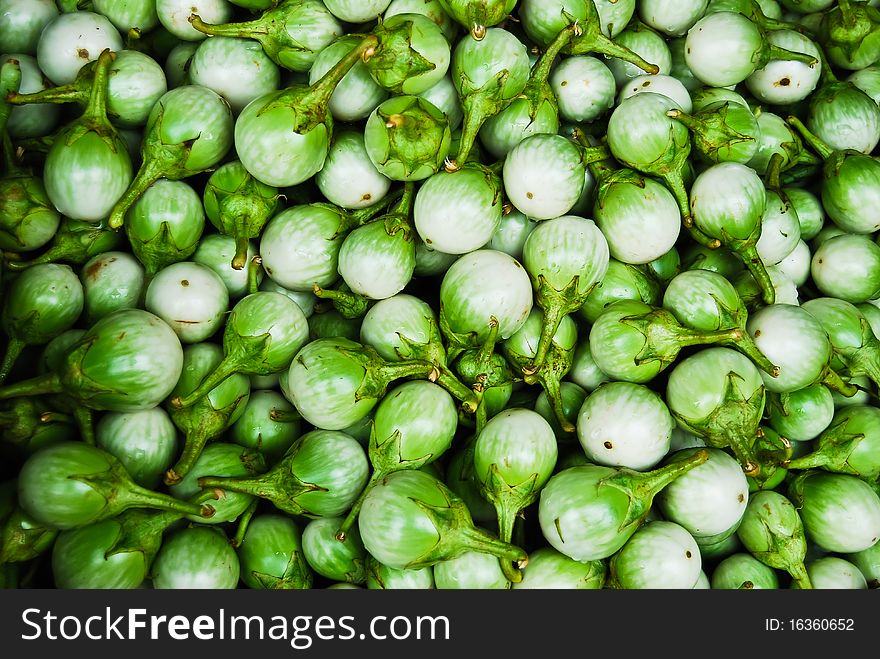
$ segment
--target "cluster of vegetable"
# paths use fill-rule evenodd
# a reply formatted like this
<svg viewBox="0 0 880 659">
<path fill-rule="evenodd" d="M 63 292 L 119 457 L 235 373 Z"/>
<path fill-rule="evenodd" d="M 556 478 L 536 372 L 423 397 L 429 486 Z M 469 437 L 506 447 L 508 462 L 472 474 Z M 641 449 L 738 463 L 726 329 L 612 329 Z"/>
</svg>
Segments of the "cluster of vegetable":
<svg viewBox="0 0 880 659">
<path fill-rule="evenodd" d="M 0 0 L 0 324 L 6 344 L 0 368 L 0 583 L 5 587 L 112 588 L 869 588 L 880 584 L 880 219 L 880 8 L 853 0 Z"/>
</svg>

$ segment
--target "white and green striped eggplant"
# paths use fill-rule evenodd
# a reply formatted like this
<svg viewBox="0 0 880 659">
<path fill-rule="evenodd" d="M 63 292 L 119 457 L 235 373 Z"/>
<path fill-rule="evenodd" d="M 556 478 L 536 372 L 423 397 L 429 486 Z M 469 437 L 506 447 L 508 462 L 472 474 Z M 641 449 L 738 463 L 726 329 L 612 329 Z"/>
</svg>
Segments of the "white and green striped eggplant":
<svg viewBox="0 0 880 659">
<path fill-rule="evenodd" d="M 258 97 L 275 90 L 279 87 L 281 75 L 278 66 L 269 59 L 258 43 L 248 39 L 228 37 L 217 37 L 212 39 L 206 39 L 201 42 L 193 55 L 189 65 L 189 75 L 192 83 L 212 89 L 228 102 L 234 114 L 240 113 L 247 104 Z"/>
<path fill-rule="evenodd" d="M 242 413 L 230 426 L 228 436 L 230 440 L 240 445 L 259 451 L 272 463 L 277 462 L 300 435 L 301 423 L 299 415 L 294 408 L 281 393 L 273 389 L 255 389 L 252 381 L 252 390 Z"/>
<path fill-rule="evenodd" d="M 489 169 L 477 163 L 466 163 L 455 172 L 438 172 L 426 179 L 416 194 L 413 211 L 414 225 L 418 234 L 427 246 L 448 254 L 465 254 L 484 247 L 494 236 L 501 223 L 503 209 L 500 177 Z"/>
<path fill-rule="evenodd" d="M 238 556 L 221 529 L 201 526 L 192 526 L 176 530 L 165 539 L 152 565 L 151 572 L 151 581 L 153 589 L 234 589 L 238 587 L 240 576 L 240 565 Z"/>
<path fill-rule="evenodd" d="M 428 567 L 413 569 L 400 569 L 392 568 L 381 563 L 368 554 L 366 568 L 367 572 L 366 585 L 368 589 L 380 590 L 427 589 L 434 589 L 433 567 Z"/>
<path fill-rule="evenodd" d="M 177 431 L 167 412 L 162 407 L 155 407 L 150 409 L 133 412 L 109 412 L 102 415 L 95 426 L 96 445 L 114 455 L 123 465 L 137 484 L 150 489 L 158 486 L 165 472 L 171 465 L 178 451 L 178 442 Z"/>
<path fill-rule="evenodd" d="M 541 490 L 555 469 L 558 456 L 556 437 L 551 426 L 542 416 L 532 410 L 521 408 L 507 408 L 491 418 L 479 432 L 474 445 L 474 464 L 476 477 L 481 484 L 483 496 L 495 506 L 497 514 L 500 540 L 511 542 L 517 515 L 537 499 Z M 517 575 L 510 581 L 519 581 L 522 577 Z"/>
<path fill-rule="evenodd" d="M 513 589 L 567 589 L 598 590 L 604 586 L 607 569 L 605 561 L 599 560 L 582 562 L 574 560 L 560 553 L 551 547 L 542 547 L 530 553 L 528 566 L 524 569 L 522 581 L 513 584 Z"/>
<path fill-rule="evenodd" d="M 193 390 L 174 397 L 170 403 L 176 408 L 189 407 L 207 393 L 234 374 L 263 375 L 278 373 L 288 368 L 296 354 L 308 339 L 308 321 L 299 306 L 287 296 L 270 291 L 259 291 L 246 296 L 235 305 L 227 317 L 223 337 L 223 359 Z"/>
<path fill-rule="evenodd" d="M 832 391 L 824 385 L 816 383 L 792 392 L 774 393 L 768 396 L 767 409 L 770 425 L 781 435 L 792 441 L 809 441 L 814 439 L 830 426 L 835 414 L 835 409 Z"/>
<path fill-rule="evenodd" d="M 46 25 L 60 13 L 57 4 L 52 0 L 4 0 L 2 18 L 0 18 L 0 51 L 7 52 L 35 53 L 41 32 Z"/>
<path fill-rule="evenodd" d="M 145 269 L 131 253 L 111 250 L 97 254 L 85 263 L 80 272 L 84 295 L 84 310 L 87 319 L 92 322 L 120 309 L 138 307 L 142 299 L 145 283 Z"/>
<path fill-rule="evenodd" d="M 0 365 L 0 384 L 5 381 L 26 346 L 44 344 L 74 326 L 83 311 L 84 303 L 84 288 L 70 265 L 43 263 L 29 268 L 15 278 L 5 292 L 0 310 L 0 323 L 8 340 Z"/>
<path fill-rule="evenodd" d="M 24 395 L 64 392 L 89 409 L 121 412 L 138 411 L 155 407 L 168 396 L 177 383 L 183 369 L 183 349 L 174 331 L 162 320 L 153 314 L 139 309 L 124 309 L 112 313 L 94 323 L 77 342 L 68 348 L 57 371 L 0 388 L 0 399 Z"/>
<path fill-rule="evenodd" d="M 840 553 L 855 553 L 869 548 L 880 540 L 880 497 L 870 484 L 854 475 L 830 473 L 820 470 L 805 470 L 798 473 L 788 486 L 789 495 L 799 511 L 808 538 L 826 551 Z"/>
<path fill-rule="evenodd" d="M 167 322 L 184 344 L 198 343 L 212 337 L 223 324 L 228 309 L 229 299 L 228 290 L 219 275 L 204 265 L 189 260 L 168 265 L 155 274 L 146 291 L 144 307 Z"/>
<path fill-rule="evenodd" d="M 440 293 L 440 323 L 455 334 L 470 335 L 476 346 L 488 337 L 492 317 L 498 323 L 498 337 L 506 339 L 516 332 L 526 321 L 533 305 L 532 286 L 526 271 L 518 261 L 503 252 L 487 249 L 480 249 L 462 256 L 450 267 L 442 279 Z"/>
<path fill-rule="evenodd" d="M 363 133 L 349 129 L 336 131 L 324 167 L 316 174 L 315 181 L 322 194 L 331 203 L 345 209 L 359 209 L 368 207 L 382 200 L 388 192 L 391 185 L 391 180 L 378 171 L 368 156 Z"/>
<path fill-rule="evenodd" d="M 310 520 L 304 528 L 302 534 L 302 550 L 305 560 L 315 573 L 334 581 L 360 585 L 366 583 L 366 563 L 367 555 L 356 528 L 347 534 L 343 540 L 337 539 L 337 531 L 342 521 L 340 517 L 325 517 Z"/>
<path fill-rule="evenodd" d="M 104 220 L 132 182 L 133 170 L 128 151 L 115 128 L 110 124 L 107 114 L 107 83 L 112 55 L 110 50 L 105 50 L 97 60 L 91 92 L 86 110 L 81 117 L 65 127 L 55 140 L 47 155 L 43 178 L 49 198 L 60 213 L 70 218 L 95 222 Z"/>
<path fill-rule="evenodd" d="M 89 62 L 97 60 L 104 50 L 115 52 L 123 50 L 123 43 L 120 34 L 108 18 L 98 13 L 85 10 L 58 14 L 44 26 L 36 45 L 36 58 L 40 69 L 56 86 L 72 82 L 81 67 Z"/>
<path fill-rule="evenodd" d="M 442 561 L 453 559 L 472 551 L 490 555 L 496 563 L 501 560 L 521 566 L 527 562 L 527 555 L 524 550 L 500 540 L 488 532 L 475 526 L 465 503 L 439 480 L 427 473 L 417 470 L 407 470 L 394 473 L 371 489 L 365 500 L 358 519 L 358 527 L 366 550 L 383 564 L 400 569 L 435 566 Z"/>
<path fill-rule="evenodd" d="M 784 570 L 790 574 L 794 582 L 802 589 L 812 589 L 810 580 L 804 563 L 808 548 L 804 530 L 805 525 L 795 504 L 782 493 L 771 490 L 762 490 L 751 496 L 741 523 L 736 533 L 744 548 L 762 563 L 772 568 Z"/>
<path fill-rule="evenodd" d="M 705 448 L 709 453 L 709 460 L 666 487 L 657 497 L 658 509 L 665 519 L 679 524 L 695 537 L 715 536 L 719 540 L 721 534 L 734 532 L 745 512 L 749 495 L 748 482 L 737 460 L 721 449 Z M 699 449 L 687 449 L 670 455 L 670 461 L 683 459 Z"/>
<path fill-rule="evenodd" d="M 645 471 L 656 466 L 669 451 L 671 436 L 675 422 L 663 400 L 646 386 L 628 382 L 610 382 L 601 385 L 586 398 L 577 415 L 577 434 L 582 448 L 590 461 L 601 465 Z"/>
<path fill-rule="evenodd" d="M 707 451 L 698 451 L 687 459 L 646 472 L 638 472 L 624 468 L 614 468 L 591 464 L 569 467 L 553 475 L 540 493 L 538 516 L 543 536 L 552 547 L 576 561 L 590 561 L 608 558 L 622 548 L 646 519 L 656 494 L 676 479 L 707 460 Z"/>
<path fill-rule="evenodd" d="M 314 576 L 303 555 L 301 526 L 289 517 L 278 514 L 264 513 L 251 518 L 236 550 L 240 564 L 241 581 L 250 588 L 280 590 L 312 588 Z"/>
<path fill-rule="evenodd" d="M 867 580 L 856 565 L 842 558 L 835 556 L 823 556 L 807 563 L 806 567 L 814 589 L 846 589 L 859 590 L 868 588 Z"/>
<path fill-rule="evenodd" d="M 511 585 L 501 568 L 498 558 L 492 555 L 475 551 L 467 551 L 459 556 L 440 561 L 433 566 L 433 571 L 436 589 L 461 589 L 470 590 L 509 589 Z"/>
<path fill-rule="evenodd" d="M 313 430 L 297 440 L 278 463 L 265 473 L 252 476 L 203 476 L 198 479 L 198 485 L 203 488 L 216 488 L 230 492 L 256 496 L 269 501 L 278 509 L 291 515 L 300 515 L 311 518 L 326 517 L 337 517 L 349 509 L 367 483 L 369 469 L 366 451 L 354 438 L 340 431 Z"/>
<path fill-rule="evenodd" d="M 712 572 L 710 581 L 712 589 L 778 589 L 780 585 L 778 575 L 774 569 L 766 565 L 750 554 L 743 552 L 738 552 L 724 558 L 717 564 Z"/>
<path fill-rule="evenodd" d="M 702 562 L 699 547 L 685 528 L 673 522 L 658 520 L 647 523 L 636 531 L 625 544 L 609 561 L 609 583 L 614 587 L 622 589 L 693 589 L 700 576 Z"/>
</svg>

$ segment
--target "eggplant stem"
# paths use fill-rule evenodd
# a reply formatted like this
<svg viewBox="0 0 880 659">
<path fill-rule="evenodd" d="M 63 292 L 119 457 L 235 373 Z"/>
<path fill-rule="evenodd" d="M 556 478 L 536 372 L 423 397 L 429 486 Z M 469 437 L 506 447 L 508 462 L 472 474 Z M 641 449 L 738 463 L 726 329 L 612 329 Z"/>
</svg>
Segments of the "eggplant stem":
<svg viewBox="0 0 880 659">
<path fill-rule="evenodd" d="M 5 381 L 12 369 L 15 363 L 27 344 L 23 340 L 13 337 L 9 339 L 6 351 L 0 366 L 0 385 Z"/>
<path fill-rule="evenodd" d="M 377 483 L 388 475 L 392 471 L 382 471 L 374 469 L 369 480 L 349 510 L 346 516 L 340 525 L 335 535 L 336 540 L 342 542 L 346 540 L 348 531 L 357 520 L 360 511 L 368 493 L 374 488 Z"/>
<path fill-rule="evenodd" d="M 63 389 L 59 376 L 55 373 L 49 373 L 1 387 L 0 388 L 0 400 L 2 400 L 24 396 L 34 396 L 46 394 L 53 394 L 62 393 Z"/>
</svg>

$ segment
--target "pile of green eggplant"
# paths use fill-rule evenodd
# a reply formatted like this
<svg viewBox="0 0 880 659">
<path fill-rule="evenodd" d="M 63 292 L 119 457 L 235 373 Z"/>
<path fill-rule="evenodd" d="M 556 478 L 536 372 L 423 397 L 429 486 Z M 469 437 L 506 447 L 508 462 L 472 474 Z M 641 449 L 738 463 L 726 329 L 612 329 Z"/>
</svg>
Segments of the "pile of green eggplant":
<svg viewBox="0 0 880 659">
<path fill-rule="evenodd" d="M 5 588 L 404 589 L 869 589 L 880 582 L 880 1 L 842 0 L 0 0 L 0 586 Z"/>
</svg>

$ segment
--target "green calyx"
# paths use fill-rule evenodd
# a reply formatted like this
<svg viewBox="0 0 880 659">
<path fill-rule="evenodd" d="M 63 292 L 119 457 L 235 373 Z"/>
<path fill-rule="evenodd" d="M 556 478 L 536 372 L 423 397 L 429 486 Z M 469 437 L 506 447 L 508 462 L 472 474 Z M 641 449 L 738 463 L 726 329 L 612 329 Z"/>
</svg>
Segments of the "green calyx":
<svg viewBox="0 0 880 659">
<path fill-rule="evenodd" d="M 395 236 L 401 233 L 401 238 L 406 242 L 412 242 L 414 238 L 414 229 L 412 225 L 412 211 L 415 194 L 415 184 L 411 181 L 407 181 L 404 185 L 403 194 L 395 204 L 391 206 L 388 212 L 368 222 L 382 223 L 387 236 Z"/>
<path fill-rule="evenodd" d="M 372 301 L 368 298 L 362 295 L 352 292 L 348 286 L 343 283 L 336 289 L 331 289 L 323 288 L 316 284 L 313 285 L 313 292 L 317 298 L 328 300 L 332 303 L 333 308 L 337 311 L 345 318 L 349 320 L 354 320 L 363 317 L 370 308 Z"/>
<path fill-rule="evenodd" d="M 752 62 L 755 70 L 763 68 L 772 60 L 795 61 L 813 67 L 820 63 L 819 59 L 811 55 L 783 48 L 770 43 L 767 37 L 767 30 L 757 26 L 761 37 L 761 46 L 755 50 L 752 56 Z"/>
<path fill-rule="evenodd" d="M 471 348 L 464 350 L 458 355 L 454 365 L 455 371 L 464 383 L 480 391 L 491 387 L 502 386 L 514 381 L 514 373 L 506 359 L 495 351 L 497 343 L 499 326 L 494 316 L 491 320 L 489 333 L 483 345 L 477 348 Z"/>
<path fill-rule="evenodd" d="M 446 159 L 445 170 L 450 173 L 458 170 L 468 159 L 480 129 L 487 119 L 503 111 L 514 100 L 504 98 L 503 90 L 510 74 L 507 70 L 503 70 L 477 90 L 464 96 L 461 100 L 464 117 L 464 123 L 461 130 L 458 152 L 454 159 Z"/>
<path fill-rule="evenodd" d="M 165 112 L 164 106 L 159 102 L 159 109 L 156 119 L 145 133 L 141 148 L 142 163 L 130 186 L 113 208 L 108 219 L 108 224 L 113 230 L 123 226 L 127 212 L 152 184 L 161 178 L 172 180 L 180 180 L 201 172 L 190 169 L 187 165 L 196 138 L 173 144 L 165 143 L 162 137 L 162 124 Z"/>
<path fill-rule="evenodd" d="M 453 362 L 466 350 L 473 348 L 479 348 L 481 344 L 478 339 L 478 333 L 474 331 L 464 333 L 453 330 L 447 319 L 443 306 L 441 305 L 438 322 L 440 331 L 445 341 L 447 354 L 449 361 Z"/>
<path fill-rule="evenodd" d="M 222 360 L 213 371 L 209 373 L 193 391 L 184 396 L 175 396 L 170 399 L 171 409 L 179 409 L 191 407 L 234 374 L 239 373 L 262 375 L 271 374 L 275 370 L 267 370 L 264 366 L 267 356 L 271 349 L 272 337 L 270 332 L 253 336 L 241 335 L 235 331 L 234 323 L 231 317 L 227 322 L 224 332 L 224 355 Z"/>
<path fill-rule="evenodd" d="M 168 222 L 162 222 L 160 230 L 153 236 L 146 239 L 140 238 L 134 222 L 130 222 L 125 224 L 125 231 L 133 254 L 144 267 L 146 276 L 149 279 L 161 270 L 169 265 L 183 261 L 195 253 L 199 242 L 180 248 Z"/>
<path fill-rule="evenodd" d="M 489 333 L 481 347 L 463 349 L 457 356 L 454 365 L 454 369 L 461 382 L 471 388 L 476 400 L 475 413 L 475 430 L 478 435 L 487 421 L 487 403 L 485 396 L 488 390 L 510 387 L 516 378 L 507 358 L 496 352 L 499 327 L 497 319 L 491 317 Z"/>
<path fill-rule="evenodd" d="M 440 4 L 449 16 L 469 30 L 471 37 L 476 40 L 481 40 L 485 37 L 487 28 L 501 23 L 513 10 L 516 5 L 516 0 L 440 0 Z"/>
<path fill-rule="evenodd" d="M 103 512 L 91 522 L 95 522 L 115 517 L 120 513 L 133 508 L 144 508 L 175 512 L 181 515 L 193 515 L 207 518 L 213 516 L 215 509 L 207 502 L 189 502 L 180 500 L 166 494 L 148 490 L 135 484 L 120 461 L 107 452 L 108 469 L 103 472 L 69 476 L 69 478 L 83 482 L 104 498 L 107 503 Z"/>
<path fill-rule="evenodd" d="M 528 562 L 528 555 L 524 550 L 493 536 L 487 532 L 474 526 L 470 513 L 463 500 L 438 481 L 436 487 L 445 499 L 444 505 L 432 505 L 420 500 L 412 500 L 436 529 L 438 538 L 437 543 L 430 549 L 406 565 L 406 569 L 414 569 L 430 566 L 440 561 L 454 558 L 468 551 L 475 551 L 496 556 L 502 563 L 502 568 L 506 575 L 526 566 Z M 504 567 L 504 563 L 510 563 L 510 567 Z M 518 580 L 522 577 L 513 576 Z"/>
<path fill-rule="evenodd" d="M 722 229 L 717 239 L 739 258 L 753 277 L 761 289 L 764 302 L 769 305 L 775 303 L 775 288 L 763 262 L 758 253 L 756 246 L 761 234 L 762 226 L 761 218 L 759 216 L 752 231 L 747 237 L 742 239 L 731 236 L 726 230 Z"/>
<path fill-rule="evenodd" d="M 238 271 L 246 266 L 248 244 L 249 240 L 257 238 L 265 225 L 278 208 L 280 196 L 276 188 L 263 183 L 250 175 L 240 162 L 228 164 L 215 171 L 209 178 L 205 186 L 204 199 L 205 213 L 214 226 L 221 232 L 234 238 L 236 242 L 236 252 L 231 263 L 232 267 Z"/>
<path fill-rule="evenodd" d="M 819 39 L 826 51 L 828 57 L 835 65 L 848 69 L 861 69 L 876 61 L 876 56 L 880 51 L 880 11 L 866 3 L 849 0 L 841 0 L 838 4 L 823 15 L 819 28 Z"/>
<path fill-rule="evenodd" d="M 554 340 L 561 316 L 556 322 L 556 327 L 550 337 L 549 345 L 543 355 L 540 365 L 537 364 L 537 355 L 523 354 L 512 348 L 509 342 L 503 343 L 503 351 L 511 365 L 523 374 L 523 379 L 526 384 L 539 384 L 547 395 L 551 407 L 561 428 L 567 433 L 575 432 L 575 427 L 568 419 L 565 413 L 561 392 L 561 381 L 571 369 L 574 355 L 574 346 L 562 346 Z M 546 313 L 542 328 L 541 341 L 546 334 L 548 326 Z"/>
<path fill-rule="evenodd" d="M 289 127 L 291 131 L 302 134 L 307 133 L 319 125 L 326 125 L 329 132 L 332 128 L 332 117 L 329 107 L 329 100 L 338 84 L 358 61 L 367 61 L 374 55 L 379 40 L 373 35 L 363 36 L 357 46 L 353 47 L 350 52 L 332 67 L 329 71 L 312 85 L 294 84 L 278 92 L 271 101 L 261 108 L 258 116 L 279 109 L 290 110 L 291 114 Z"/>
<path fill-rule="evenodd" d="M 642 334 L 645 339 L 644 346 L 635 359 L 636 365 L 651 362 L 659 362 L 662 369 L 674 362 L 681 349 L 687 346 L 716 344 L 738 340 L 744 331 L 739 328 L 733 328 L 703 332 L 683 327 L 668 310 L 656 308 L 642 314 L 621 317 L 618 322 Z"/>
<path fill-rule="evenodd" d="M 211 399 L 210 392 L 196 401 L 192 406 L 181 409 L 172 408 L 170 414 L 173 423 L 184 435 L 184 447 L 176 462 L 165 474 L 165 485 L 174 485 L 185 477 L 198 459 L 207 443 L 220 437 L 229 427 L 235 414 L 247 401 L 250 391 L 249 384 L 244 386 L 233 387 L 232 399 L 219 407 Z M 219 386 L 232 381 L 228 379 Z"/>
<path fill-rule="evenodd" d="M 511 484 L 506 481 L 496 463 L 489 465 L 486 481 L 482 483 L 480 491 L 487 500 L 495 506 L 498 517 L 499 527 L 499 538 L 506 542 L 511 542 L 515 520 L 518 514 L 537 499 L 542 485 L 538 483 L 539 474 L 535 473 L 525 480 L 516 484 Z"/>
<path fill-rule="evenodd" d="M 2 429 L 3 442 L 21 447 L 26 447 L 33 437 L 39 434 L 40 430 L 52 424 L 59 424 L 70 425 L 74 420 L 68 415 L 51 410 L 44 400 L 27 397 L 12 399 L 8 404 L 0 405 L 0 429 Z"/>
<path fill-rule="evenodd" d="M 508 63 L 509 68 L 503 68 L 497 71 L 479 87 L 472 81 L 468 71 L 473 75 L 479 75 L 479 70 L 475 68 L 476 63 L 470 59 L 475 57 L 477 53 L 470 53 L 463 57 L 470 68 L 459 70 L 453 80 L 460 99 L 463 115 L 458 151 L 454 158 L 448 158 L 445 165 L 446 172 L 454 172 L 468 161 L 480 130 L 484 123 L 507 108 L 524 88 L 528 80 L 526 76 L 520 77 L 516 60 L 511 59 Z M 523 61 L 527 61 L 523 52 Z"/>
<path fill-rule="evenodd" d="M 578 310 L 583 306 L 590 294 L 599 285 L 598 281 L 585 288 L 582 283 L 579 275 L 574 276 L 570 282 L 561 290 L 557 290 L 551 286 L 543 275 L 539 275 L 534 281 L 535 297 L 535 303 L 544 311 L 544 319 L 541 335 L 535 355 L 523 372 L 527 375 L 540 371 L 551 349 L 552 340 L 565 316 Z"/>
<path fill-rule="evenodd" d="M 803 523 L 794 505 L 783 495 L 774 491 L 766 491 L 752 496 L 750 503 L 737 533 L 747 550 L 756 558 L 767 566 L 787 571 L 793 578 L 801 589 L 810 589 L 812 586 L 804 564 L 807 550 L 807 543 L 804 533 Z"/>
<path fill-rule="evenodd" d="M 118 533 L 115 539 L 105 552 L 106 559 L 118 554 L 133 553 L 141 553 L 144 557 L 144 564 L 149 566 L 161 547 L 164 533 L 170 526 L 185 516 L 183 512 L 174 510 L 156 511 L 147 511 L 135 508 L 127 510 L 115 517 L 114 521 L 119 524 Z M 201 492 L 191 499 L 189 503 L 204 504 L 216 499 L 215 492 Z"/>
<path fill-rule="evenodd" d="M 533 120 L 546 111 L 551 112 L 554 116 L 558 115 L 556 96 L 548 81 L 550 74 L 559 54 L 576 38 L 582 34 L 582 27 L 577 23 L 573 23 L 562 30 L 543 52 L 532 68 L 529 78 L 521 94 L 513 100 L 524 99 L 526 103 L 526 114 Z"/>
<path fill-rule="evenodd" d="M 298 502 L 298 497 L 311 492 L 326 492 L 327 489 L 319 485 L 302 481 L 293 470 L 295 459 L 302 445 L 302 441 L 297 441 L 287 452 L 280 462 L 267 472 L 259 476 L 243 477 L 227 477 L 209 476 L 198 478 L 198 485 L 204 489 L 215 489 L 248 494 L 270 501 L 277 509 L 292 515 L 301 515 L 312 518 L 317 517 Z"/>
<path fill-rule="evenodd" d="M 365 61 L 370 74 L 380 86 L 396 94 L 404 94 L 403 84 L 409 79 L 436 69 L 436 64 L 427 59 L 413 47 L 415 24 L 410 20 L 394 20 L 380 21 L 373 33 L 377 40 L 374 50 Z"/>
<path fill-rule="evenodd" d="M 34 176 L 23 168 L 10 156 L 7 165 L 7 173 L 0 181 L 0 249 L 7 249 L 16 252 L 28 251 L 42 246 L 53 236 L 60 222 L 60 215 L 50 201 L 41 179 Z"/>
<path fill-rule="evenodd" d="M 395 350 L 400 360 L 420 360 L 432 363 L 438 368 L 447 368 L 447 355 L 437 321 L 433 318 L 427 319 L 429 328 L 429 336 L 427 342 L 417 343 L 406 336 L 400 335 L 401 346 Z"/>
<path fill-rule="evenodd" d="M 397 379 L 412 377 L 427 379 L 435 378 L 436 368 L 432 363 L 415 360 L 391 363 L 385 361 L 372 346 L 364 344 L 355 349 L 342 346 L 333 346 L 332 349 L 340 354 L 341 358 L 357 364 L 364 370 L 364 378 L 355 393 L 356 400 L 371 399 L 379 400 L 384 394 L 389 384 Z"/>
<path fill-rule="evenodd" d="M 536 501 L 539 495 L 542 484 L 538 484 L 538 474 L 536 473 L 526 480 L 520 483 L 512 485 L 506 482 L 500 472 L 497 465 L 493 463 L 489 467 L 486 481 L 482 485 L 480 489 L 481 494 L 495 507 L 499 529 L 499 539 L 508 543 L 512 542 L 516 520 L 523 510 Z M 502 561 L 501 566 L 506 577 L 513 583 L 522 582 L 522 571 L 513 569 L 512 564 L 507 561 Z"/>
<path fill-rule="evenodd" d="M 277 2 L 273 1 L 271 6 L 263 11 L 257 18 L 249 21 L 221 24 L 209 24 L 204 22 L 198 14 L 191 14 L 188 19 L 193 28 L 207 35 L 254 39 L 259 42 L 267 56 L 277 65 L 297 70 L 308 70 L 307 61 L 314 58 L 303 58 L 310 51 L 305 45 L 297 41 L 290 28 L 298 25 L 303 20 L 300 11 L 311 9 L 299 0 L 282 0 Z"/>
<path fill-rule="evenodd" d="M 619 528 L 631 535 L 644 520 L 650 510 L 654 498 L 665 487 L 694 468 L 706 462 L 710 456 L 707 450 L 700 450 L 682 460 L 676 461 L 650 471 L 640 472 L 624 468 L 614 469 L 596 484 L 597 497 L 602 497 L 601 490 L 605 488 L 612 488 L 622 494 L 629 503 L 624 516 L 620 521 Z"/>
<path fill-rule="evenodd" d="M 669 110 L 666 115 L 685 125 L 692 132 L 695 149 L 708 160 L 715 163 L 726 161 L 748 162 L 756 150 L 759 131 L 757 120 L 748 107 L 728 101 L 724 101 L 711 104 L 693 115 L 687 114 L 677 109 Z"/>
<path fill-rule="evenodd" d="M 375 424 L 371 424 L 368 451 L 369 458 L 372 468 L 372 472 L 369 480 L 353 504 L 340 526 L 335 538 L 340 541 L 345 541 L 349 530 L 356 520 L 365 499 L 370 490 L 379 482 L 390 474 L 401 470 L 418 469 L 432 461 L 436 457 L 432 452 L 411 460 L 402 458 L 401 435 L 399 429 L 387 437 L 381 438 L 377 435 Z"/>
<path fill-rule="evenodd" d="M 628 48 L 619 44 L 602 32 L 598 10 L 593 3 L 586 2 L 582 4 L 586 10 L 586 17 L 584 21 L 577 23 L 581 32 L 571 42 L 565 52 L 571 55 L 585 55 L 593 53 L 600 53 L 608 57 L 616 57 L 637 67 L 649 74 L 659 74 L 659 67 L 655 64 L 648 62 L 639 55 Z M 575 22 L 574 16 L 566 15 L 570 22 Z"/>
<path fill-rule="evenodd" d="M 393 179 L 407 181 L 424 179 L 440 169 L 449 151 L 451 140 L 451 133 L 446 115 L 430 102 L 418 96 L 397 96 L 381 104 L 368 122 L 369 126 L 366 136 L 371 154 L 380 170 Z"/>
<path fill-rule="evenodd" d="M 37 522 L 17 505 L 0 526 L 0 564 L 17 563 L 33 560 L 50 549 L 58 535 L 60 530 L 45 526 Z"/>
<path fill-rule="evenodd" d="M 762 427 L 758 429 L 757 438 L 753 446 L 753 451 L 758 467 L 756 472 L 747 474 L 750 490 L 773 489 L 784 481 L 788 473 L 788 464 L 793 452 L 793 447 L 790 441 L 770 428 Z"/>
<path fill-rule="evenodd" d="M 751 393 L 742 392 L 739 385 L 744 380 L 738 373 L 730 372 L 727 377 L 723 400 L 712 413 L 702 419 L 688 419 L 673 411 L 676 420 L 690 431 L 706 440 L 709 445 L 716 448 L 731 448 L 738 459 L 745 474 L 754 476 L 759 473 L 761 466 L 755 452 L 754 444 L 758 436 L 766 399 L 766 392 L 763 386 Z"/>
<path fill-rule="evenodd" d="M 270 590 L 305 590 L 313 588 L 314 576 L 301 552 L 293 551 L 283 573 L 277 576 L 252 570 L 251 575 L 259 584 L 262 588 Z"/>
<path fill-rule="evenodd" d="M 109 121 L 107 113 L 107 95 L 109 68 L 116 56 L 110 49 L 105 49 L 94 64 L 87 105 L 83 114 L 62 132 L 59 138 L 68 147 L 90 134 L 97 135 L 111 152 L 125 151 L 124 144 L 119 136 L 117 131 Z"/>
<path fill-rule="evenodd" d="M 36 258 L 26 261 L 9 258 L 7 266 L 10 271 L 20 271 L 32 266 L 44 263 L 64 262 L 80 266 L 97 254 L 116 249 L 122 242 L 123 238 L 118 232 L 108 229 L 105 225 L 63 218 L 59 227 L 47 249 Z"/>
<path fill-rule="evenodd" d="M 85 336 L 68 349 L 63 365 L 58 374 L 50 374 L 40 377 L 49 378 L 50 383 L 59 382 L 58 388 L 51 391 L 55 393 L 65 392 L 80 404 L 90 409 L 103 409 L 99 400 L 108 396 L 124 397 L 126 392 L 103 384 L 89 376 L 84 367 L 89 352 L 94 344 L 101 338 L 96 334 Z"/>
<path fill-rule="evenodd" d="M 849 428 L 853 417 L 848 417 L 830 426 L 817 438 L 812 452 L 797 458 L 788 460 L 785 466 L 791 470 L 821 469 L 832 472 L 852 475 L 874 482 L 880 475 L 880 465 L 873 466 L 873 469 L 864 469 L 858 454 L 859 449 L 866 437 L 865 433 Z"/>
<path fill-rule="evenodd" d="M 734 308 L 726 304 L 713 292 L 707 294 L 714 300 L 717 313 L 717 329 L 728 328 L 737 328 L 742 331 L 737 337 L 727 342 L 721 342 L 721 345 L 727 345 L 737 350 L 749 358 L 760 368 L 774 377 L 778 376 L 780 369 L 769 360 L 760 350 L 747 330 L 748 312 L 747 307 L 740 296 L 738 303 Z"/>
<path fill-rule="evenodd" d="M 839 341 L 832 340 L 833 350 L 833 364 L 839 360 L 845 368 L 844 373 L 850 377 L 866 376 L 876 384 L 880 381 L 880 342 L 875 335 L 868 321 L 863 315 L 858 316 L 860 340 L 858 345 L 851 345 L 843 344 Z"/>
</svg>

